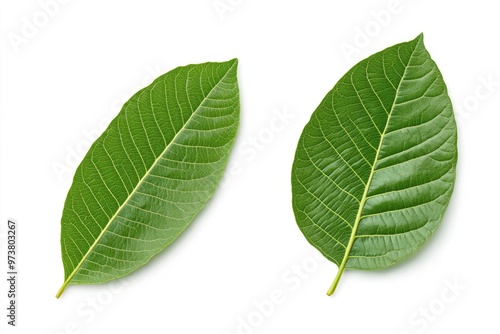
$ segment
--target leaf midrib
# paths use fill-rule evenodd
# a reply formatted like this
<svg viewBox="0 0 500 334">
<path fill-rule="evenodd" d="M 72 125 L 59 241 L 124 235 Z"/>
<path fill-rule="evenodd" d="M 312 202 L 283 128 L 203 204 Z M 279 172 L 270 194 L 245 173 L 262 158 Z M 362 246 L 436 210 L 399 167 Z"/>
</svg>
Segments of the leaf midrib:
<svg viewBox="0 0 500 334">
<path fill-rule="evenodd" d="M 361 215 L 368 196 L 368 192 L 370 188 L 376 168 L 377 163 L 379 158 L 380 152 L 389 123 L 397 101 L 401 85 L 404 80 L 413 56 L 418 45 L 421 41 L 421 37 L 412 51 L 409 59 L 397 88 L 395 93 L 394 100 L 389 113 L 387 119 L 383 132 L 381 134 L 380 141 L 375 156 L 374 162 L 371 168 L 370 174 L 367 182 L 365 188 L 353 226 L 351 235 L 342 261 L 340 265 L 336 276 L 331 286 L 327 292 L 327 295 L 331 296 L 334 292 L 343 273 L 356 237 L 357 230 L 361 219 Z"/>
<path fill-rule="evenodd" d="M 149 169 L 145 173 L 134 188 L 116 211 L 114 215 L 110 218 L 108 222 L 82 259 L 64 282 L 59 291 L 57 292 L 56 297 L 59 298 L 72 279 L 80 269 L 94 249 L 98 244 L 113 222 L 121 211 L 128 203 L 131 198 L 136 192 L 142 184 L 144 180 L 148 177 L 161 158 L 168 150 L 178 137 L 187 127 L 187 126 L 195 115 L 200 109 L 208 98 L 212 93 L 226 77 L 236 64 L 235 61 L 226 72 L 202 100 L 197 108 L 192 113 L 187 120 L 164 149 L 155 159 L 155 160 Z"/>
</svg>

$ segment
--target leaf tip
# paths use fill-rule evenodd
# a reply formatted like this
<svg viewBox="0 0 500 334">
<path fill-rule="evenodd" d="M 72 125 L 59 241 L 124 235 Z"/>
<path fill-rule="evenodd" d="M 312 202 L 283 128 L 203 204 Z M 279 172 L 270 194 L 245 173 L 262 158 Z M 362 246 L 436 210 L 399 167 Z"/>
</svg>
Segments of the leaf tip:
<svg viewBox="0 0 500 334">
<path fill-rule="evenodd" d="M 424 37 L 424 33 L 422 31 L 414 40 L 416 43 L 421 42 L 423 42 Z"/>
<path fill-rule="evenodd" d="M 234 58 L 232 59 L 222 63 L 228 72 L 232 73 L 233 76 L 236 77 L 238 70 L 238 62 L 239 62 L 238 58 Z"/>
<path fill-rule="evenodd" d="M 238 58 L 234 58 L 226 62 L 227 63 L 231 66 L 232 66 L 236 65 L 237 66 L 239 61 Z"/>
</svg>

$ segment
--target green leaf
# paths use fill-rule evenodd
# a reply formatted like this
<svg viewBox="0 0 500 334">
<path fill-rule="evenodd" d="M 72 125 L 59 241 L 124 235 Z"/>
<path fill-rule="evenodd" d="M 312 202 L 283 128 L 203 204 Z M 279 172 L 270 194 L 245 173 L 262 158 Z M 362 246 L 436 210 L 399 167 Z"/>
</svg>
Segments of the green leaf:
<svg viewBox="0 0 500 334">
<path fill-rule="evenodd" d="M 207 63 L 177 68 L 159 77 L 149 86 L 136 93 L 125 105 L 103 134 L 95 141 L 77 169 L 65 203 L 62 218 L 61 242 L 65 281 L 57 295 L 58 298 L 68 284 L 88 284 L 101 283 L 127 275 L 147 262 L 177 238 L 204 206 L 213 194 L 220 180 L 236 135 L 239 122 L 239 91 L 237 81 L 237 59 L 222 63 Z"/>
<path fill-rule="evenodd" d="M 390 47 L 363 60 L 348 71 L 325 97 L 305 127 L 299 141 L 292 169 L 293 208 L 298 225 L 308 241 L 327 258 L 339 266 L 338 274 L 327 294 L 333 294 L 344 269 L 377 270 L 396 264 L 417 252 L 431 236 L 441 222 L 453 191 L 457 158 L 457 131 L 451 103 L 441 73 L 425 48 L 421 34 L 415 40 Z"/>
</svg>

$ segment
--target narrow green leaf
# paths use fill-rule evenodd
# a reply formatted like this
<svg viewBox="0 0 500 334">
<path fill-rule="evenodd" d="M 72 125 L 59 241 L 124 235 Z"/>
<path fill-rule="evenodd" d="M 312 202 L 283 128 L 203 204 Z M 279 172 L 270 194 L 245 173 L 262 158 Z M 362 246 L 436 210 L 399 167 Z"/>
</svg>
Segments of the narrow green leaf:
<svg viewBox="0 0 500 334">
<path fill-rule="evenodd" d="M 239 122 L 239 93 L 237 81 L 237 59 L 222 63 L 207 63 L 177 68 L 159 77 L 149 86 L 136 93 L 125 105 L 103 134 L 95 141 L 77 169 L 65 203 L 62 218 L 61 242 L 65 281 L 57 294 L 58 298 L 68 284 L 88 284 L 101 283 L 124 276 L 143 265 L 172 242 L 187 227 L 213 194 L 220 180 L 236 135 Z"/>
<path fill-rule="evenodd" d="M 421 34 L 415 40 L 390 47 L 363 60 L 348 71 L 325 97 L 305 127 L 299 141 L 292 169 L 293 208 L 298 225 L 308 241 L 327 258 L 339 266 L 338 274 L 327 294 L 333 294 L 344 269 L 376 270 L 385 268 L 406 259 L 422 247 L 440 224 L 453 192 L 457 159 L 457 130 L 451 103 L 441 73 L 425 48 Z"/>
</svg>

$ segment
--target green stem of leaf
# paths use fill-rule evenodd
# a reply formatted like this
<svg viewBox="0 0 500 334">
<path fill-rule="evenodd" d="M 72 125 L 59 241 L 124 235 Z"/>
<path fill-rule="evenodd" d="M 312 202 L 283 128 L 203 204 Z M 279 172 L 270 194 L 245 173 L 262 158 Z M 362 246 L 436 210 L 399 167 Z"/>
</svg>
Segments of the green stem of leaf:
<svg viewBox="0 0 500 334">
<path fill-rule="evenodd" d="M 56 298 L 59 298 L 62 294 L 67 286 L 69 282 L 70 281 L 65 281 L 64 283 L 59 290 L 56 295 Z"/>
<path fill-rule="evenodd" d="M 346 262 L 343 262 L 341 266 L 339 268 L 336 276 L 332 284 L 328 290 L 327 293 L 328 296 L 330 296 L 334 293 L 342 275 L 344 271 L 345 265 Z"/>
</svg>

